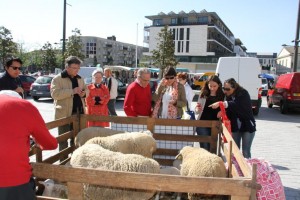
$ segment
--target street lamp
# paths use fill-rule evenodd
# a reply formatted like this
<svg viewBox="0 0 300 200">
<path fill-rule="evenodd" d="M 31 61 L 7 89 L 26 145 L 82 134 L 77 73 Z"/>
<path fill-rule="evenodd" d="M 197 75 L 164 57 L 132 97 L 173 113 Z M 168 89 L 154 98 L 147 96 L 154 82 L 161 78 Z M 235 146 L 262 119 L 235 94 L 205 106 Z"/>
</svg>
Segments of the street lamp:
<svg viewBox="0 0 300 200">
<path fill-rule="evenodd" d="M 296 32 L 295 40 L 291 41 L 295 43 L 294 48 L 295 46 L 294 57 L 294 61 L 293 72 L 297 72 L 298 52 L 299 36 L 300 21 L 299 17 L 300 11 L 300 0 L 299 0 L 298 11 L 297 19 Z"/>
</svg>

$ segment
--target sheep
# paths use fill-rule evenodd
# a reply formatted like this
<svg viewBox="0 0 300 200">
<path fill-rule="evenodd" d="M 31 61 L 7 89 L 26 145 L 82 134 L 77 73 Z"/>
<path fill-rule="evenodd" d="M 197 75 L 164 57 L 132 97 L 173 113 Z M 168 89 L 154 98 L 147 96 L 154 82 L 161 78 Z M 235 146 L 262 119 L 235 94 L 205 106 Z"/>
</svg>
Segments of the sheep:
<svg viewBox="0 0 300 200">
<path fill-rule="evenodd" d="M 113 152 L 109 150 L 105 149 L 99 145 L 95 144 L 85 144 L 74 151 L 71 157 L 71 166 L 75 167 L 79 167 L 94 168 L 104 170 L 111 170 L 131 172 L 154 173 L 160 173 L 160 166 L 155 160 L 148 158 L 135 154 L 125 154 L 118 152 Z M 155 193 L 155 191 L 144 191 L 132 189 L 123 189 L 107 187 L 103 187 L 94 185 L 84 184 L 84 199 L 92 199 L 94 200 L 101 199 L 120 200 L 118 199 L 129 200 L 133 200 L 150 199 Z"/>
<path fill-rule="evenodd" d="M 119 133 L 124 133 L 124 131 L 118 131 L 106 128 L 100 127 L 87 127 L 89 128 L 85 128 L 80 131 L 75 138 L 75 143 L 76 147 L 79 147 L 83 145 L 87 141 L 95 137 L 104 137 L 112 135 Z"/>
<path fill-rule="evenodd" d="M 44 185 L 44 190 L 42 194 L 42 196 L 52 197 L 59 198 L 67 199 L 68 198 L 68 194 L 67 187 L 65 185 L 53 182 L 55 181 L 51 179 L 48 179 L 44 181 L 39 181 L 40 184 Z"/>
<path fill-rule="evenodd" d="M 202 177 L 225 177 L 227 176 L 227 172 L 223 161 L 220 157 L 216 155 L 211 153 L 204 149 L 195 147 L 185 146 L 180 151 L 176 158 L 182 160 L 181 170 L 180 171 L 181 175 L 185 176 Z M 221 196 L 211 195 L 207 195 L 195 194 L 189 193 L 188 196 L 190 200 L 191 200 L 203 199 L 203 197 L 212 197 L 215 199 L 223 198 Z M 212 198 L 207 198 L 210 199 Z"/>
<path fill-rule="evenodd" d="M 101 146 L 106 149 L 116 152 L 120 152 L 126 154 L 137 154 L 150 158 L 152 158 L 152 154 L 156 151 L 156 142 L 154 138 L 152 137 L 152 133 L 149 131 L 141 131 L 139 132 L 133 132 L 116 134 L 111 136 L 103 137 L 96 137 L 91 139 L 86 142 L 86 144 L 97 144 Z"/>
</svg>

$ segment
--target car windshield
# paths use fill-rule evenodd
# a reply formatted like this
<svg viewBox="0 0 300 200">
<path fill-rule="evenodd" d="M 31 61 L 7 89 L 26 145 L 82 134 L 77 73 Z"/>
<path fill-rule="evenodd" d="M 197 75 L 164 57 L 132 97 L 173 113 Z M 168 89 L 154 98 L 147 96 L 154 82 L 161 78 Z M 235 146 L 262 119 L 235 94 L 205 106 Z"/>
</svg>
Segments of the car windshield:
<svg viewBox="0 0 300 200">
<path fill-rule="evenodd" d="M 262 78 L 262 84 L 267 84 L 267 79 Z"/>
<path fill-rule="evenodd" d="M 54 78 L 52 77 L 38 77 L 36 81 L 34 82 L 41 84 L 47 84 L 52 82 L 50 81 Z"/>
</svg>

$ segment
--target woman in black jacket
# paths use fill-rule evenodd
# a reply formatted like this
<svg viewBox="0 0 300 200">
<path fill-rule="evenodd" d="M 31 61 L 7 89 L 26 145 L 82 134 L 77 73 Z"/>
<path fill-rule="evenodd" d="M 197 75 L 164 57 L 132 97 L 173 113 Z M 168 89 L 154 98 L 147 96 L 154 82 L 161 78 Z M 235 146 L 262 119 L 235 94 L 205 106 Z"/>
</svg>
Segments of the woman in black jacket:
<svg viewBox="0 0 300 200">
<path fill-rule="evenodd" d="M 226 110 L 227 115 L 231 122 L 232 135 L 235 142 L 239 148 L 242 140 L 242 153 L 245 158 L 251 158 L 251 148 L 252 142 L 254 138 L 256 129 L 256 125 L 252 110 L 251 100 L 248 91 L 241 87 L 232 77 L 224 82 L 223 90 L 226 97 L 224 103 Z M 216 103 L 209 105 L 214 109 L 218 108 L 220 102 L 216 102 Z"/>
</svg>

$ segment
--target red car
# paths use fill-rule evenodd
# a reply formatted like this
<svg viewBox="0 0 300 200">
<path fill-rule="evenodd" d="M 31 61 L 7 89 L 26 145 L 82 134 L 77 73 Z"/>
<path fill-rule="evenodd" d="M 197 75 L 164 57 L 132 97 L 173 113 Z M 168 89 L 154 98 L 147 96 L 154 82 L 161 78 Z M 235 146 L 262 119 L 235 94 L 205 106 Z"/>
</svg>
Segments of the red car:
<svg viewBox="0 0 300 200">
<path fill-rule="evenodd" d="M 25 96 L 30 94 L 30 88 L 32 84 L 32 83 L 37 79 L 33 77 L 28 75 L 19 75 L 20 81 L 21 79 L 22 87 L 24 90 L 24 94 Z"/>
</svg>

